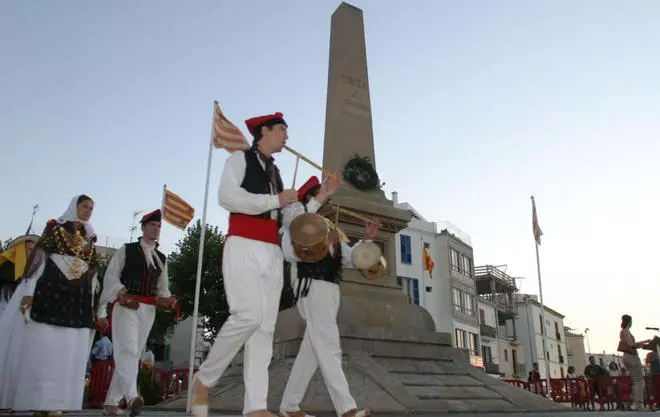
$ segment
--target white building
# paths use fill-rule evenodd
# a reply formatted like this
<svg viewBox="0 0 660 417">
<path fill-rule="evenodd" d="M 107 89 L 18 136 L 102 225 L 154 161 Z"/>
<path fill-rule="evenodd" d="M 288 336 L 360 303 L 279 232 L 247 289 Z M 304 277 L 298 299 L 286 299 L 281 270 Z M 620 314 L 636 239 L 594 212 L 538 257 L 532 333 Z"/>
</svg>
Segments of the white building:
<svg viewBox="0 0 660 417">
<path fill-rule="evenodd" d="M 472 363 L 476 366 L 482 366 L 480 340 L 473 266 L 473 255 L 469 236 L 454 226 L 448 223 L 429 222 L 408 203 L 397 203 L 395 193 L 392 198 L 398 208 L 410 211 L 413 216 L 406 229 L 401 230 L 396 237 L 396 269 L 398 282 L 409 298 L 409 302 L 422 306 L 429 312 L 435 323 L 436 331 L 451 334 L 455 346 L 470 351 Z M 424 248 L 428 249 L 435 266 L 431 274 L 424 266 Z"/>
<path fill-rule="evenodd" d="M 583 375 L 584 370 L 588 362 L 588 356 L 584 344 L 585 335 L 580 333 L 574 332 L 570 327 L 564 326 L 567 348 L 568 366 L 575 366 L 575 370 L 578 375 Z"/>
<path fill-rule="evenodd" d="M 545 322 L 544 322 L 540 305 L 535 295 L 521 295 L 517 296 L 516 305 L 517 310 L 516 333 L 523 342 L 525 362 L 527 366 L 526 372 L 530 371 L 533 363 L 538 361 L 541 377 L 546 379 L 546 361 L 549 365 L 551 378 L 564 378 L 568 367 L 566 339 L 563 322 L 565 316 L 544 305 L 545 315 Z M 543 355 L 543 343 L 544 337 L 546 344 L 546 356 Z"/>
<path fill-rule="evenodd" d="M 489 265 L 475 267 L 475 278 L 478 296 L 477 300 L 484 367 L 485 371 L 490 374 L 496 374 L 506 379 L 523 379 L 527 378 L 522 342 L 516 332 L 515 322 L 517 318 L 514 305 L 515 295 L 517 291 L 515 279 L 507 274 L 501 267 Z"/>
</svg>

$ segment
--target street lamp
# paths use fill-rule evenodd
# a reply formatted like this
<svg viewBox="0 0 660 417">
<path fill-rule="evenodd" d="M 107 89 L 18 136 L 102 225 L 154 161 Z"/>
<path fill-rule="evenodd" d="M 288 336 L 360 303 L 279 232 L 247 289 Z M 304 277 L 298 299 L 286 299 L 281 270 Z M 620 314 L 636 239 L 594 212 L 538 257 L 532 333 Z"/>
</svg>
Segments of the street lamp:
<svg viewBox="0 0 660 417">
<path fill-rule="evenodd" d="M 133 213 L 133 221 L 131 226 L 130 229 L 131 235 L 130 233 L 130 238 L 129 242 L 132 242 L 133 234 L 136 230 L 137 229 L 136 220 L 138 215 L 142 213 L 142 211 L 136 211 L 134 212 Z"/>
<path fill-rule="evenodd" d="M 588 334 L 590 329 L 589 328 L 585 328 L 584 333 L 585 331 L 585 336 L 587 343 L 588 354 L 589 353 L 591 353 L 591 351 L 589 339 Z"/>
</svg>

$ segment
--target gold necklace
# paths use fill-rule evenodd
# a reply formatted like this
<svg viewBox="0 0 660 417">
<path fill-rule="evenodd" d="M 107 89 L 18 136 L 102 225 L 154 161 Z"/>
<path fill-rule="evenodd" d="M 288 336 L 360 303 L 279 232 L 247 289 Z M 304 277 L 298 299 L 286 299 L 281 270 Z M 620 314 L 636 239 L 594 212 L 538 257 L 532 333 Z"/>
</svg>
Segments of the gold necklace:
<svg viewBox="0 0 660 417">
<path fill-rule="evenodd" d="M 71 253 L 89 264 L 93 257 L 95 248 L 91 241 L 82 236 L 80 230 L 76 230 L 75 234 L 69 232 L 61 226 L 57 226 L 55 239 L 58 249 L 61 254 Z"/>
</svg>

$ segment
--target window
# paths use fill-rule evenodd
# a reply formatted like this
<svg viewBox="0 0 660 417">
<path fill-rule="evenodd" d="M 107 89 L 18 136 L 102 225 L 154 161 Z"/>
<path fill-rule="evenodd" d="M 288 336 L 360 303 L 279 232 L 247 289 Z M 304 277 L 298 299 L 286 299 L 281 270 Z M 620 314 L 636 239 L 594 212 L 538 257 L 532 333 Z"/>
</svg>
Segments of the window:
<svg viewBox="0 0 660 417">
<path fill-rule="evenodd" d="M 401 262 L 401 263 L 406 264 L 412 264 L 411 237 L 407 235 L 400 235 Z"/>
<path fill-rule="evenodd" d="M 474 308 L 475 301 L 472 295 L 457 288 L 452 288 L 454 310 L 459 312 L 473 316 L 476 314 L 476 310 Z"/>
<path fill-rule="evenodd" d="M 461 273 L 469 277 L 472 277 L 472 260 L 463 254 L 461 257 Z"/>
<path fill-rule="evenodd" d="M 452 248 L 450 248 L 450 268 L 456 272 L 460 272 L 459 255 L 458 251 Z"/>
<path fill-rule="evenodd" d="M 466 333 L 465 331 L 460 329 L 456 329 L 455 331 L 456 343 L 456 347 L 459 348 L 466 348 L 468 347 L 466 337 Z"/>
<path fill-rule="evenodd" d="M 462 312 L 463 310 L 462 299 L 462 295 L 460 290 L 456 288 L 453 288 L 453 300 L 455 312 L 456 311 Z"/>
<path fill-rule="evenodd" d="M 479 321 L 480 325 L 485 325 L 485 312 L 483 309 L 479 309 Z"/>
<path fill-rule="evenodd" d="M 506 349 L 504 349 L 504 359 L 507 363 L 509 359 L 508 358 L 508 350 Z"/>
<path fill-rule="evenodd" d="M 541 332 L 541 334 L 544 334 L 545 333 L 544 330 L 543 320 L 542 315 L 539 315 L 539 320 Z"/>
<path fill-rule="evenodd" d="M 479 345 L 479 341 L 478 334 L 472 333 L 468 333 L 469 337 L 468 341 L 469 343 L 469 349 L 473 354 L 478 355 L 480 350 Z"/>
<path fill-rule="evenodd" d="M 420 301 L 419 292 L 419 282 L 417 279 L 402 277 L 397 277 L 397 283 L 402 289 L 404 293 L 408 298 L 408 303 L 411 304 L 419 305 Z"/>
<path fill-rule="evenodd" d="M 492 363 L 492 352 L 490 347 L 482 345 L 481 349 L 482 351 L 482 355 L 484 363 Z"/>
<path fill-rule="evenodd" d="M 467 293 L 463 293 L 464 299 L 464 310 L 465 314 L 472 315 L 474 315 L 473 306 L 473 299 L 471 295 Z"/>
<path fill-rule="evenodd" d="M 514 373 L 517 373 L 522 372 L 522 369 L 519 369 L 519 367 L 517 357 L 517 351 L 513 349 L 512 350 L 512 359 L 514 371 Z"/>
</svg>

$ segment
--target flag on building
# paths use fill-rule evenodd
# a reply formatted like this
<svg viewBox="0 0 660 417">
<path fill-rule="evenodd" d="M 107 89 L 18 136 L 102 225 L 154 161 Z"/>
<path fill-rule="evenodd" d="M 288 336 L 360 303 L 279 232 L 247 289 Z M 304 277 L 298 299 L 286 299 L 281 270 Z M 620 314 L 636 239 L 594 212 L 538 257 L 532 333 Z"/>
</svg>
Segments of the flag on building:
<svg viewBox="0 0 660 417">
<path fill-rule="evenodd" d="M 533 234 L 537 245 L 541 245 L 541 236 L 543 236 L 543 233 L 539 225 L 538 221 L 537 214 L 534 197 L 531 197 L 532 202 L 533 216 L 532 220 L 533 224 Z"/>
<path fill-rule="evenodd" d="M 162 206 L 162 218 L 166 221 L 179 229 L 184 230 L 193 219 L 195 211 L 193 207 L 176 194 L 166 189 L 166 186 L 164 190 Z"/>
<path fill-rule="evenodd" d="M 425 247 L 423 250 L 424 264 L 424 270 L 429 272 L 431 279 L 432 277 L 432 272 L 435 266 L 435 264 L 431 257 L 429 249 Z"/>
<path fill-rule="evenodd" d="M 249 144 L 242 132 L 231 122 L 224 115 L 217 102 L 215 102 L 215 107 L 213 125 L 213 143 L 215 148 L 221 148 L 226 150 L 231 153 L 237 150 L 249 148 Z"/>
</svg>

